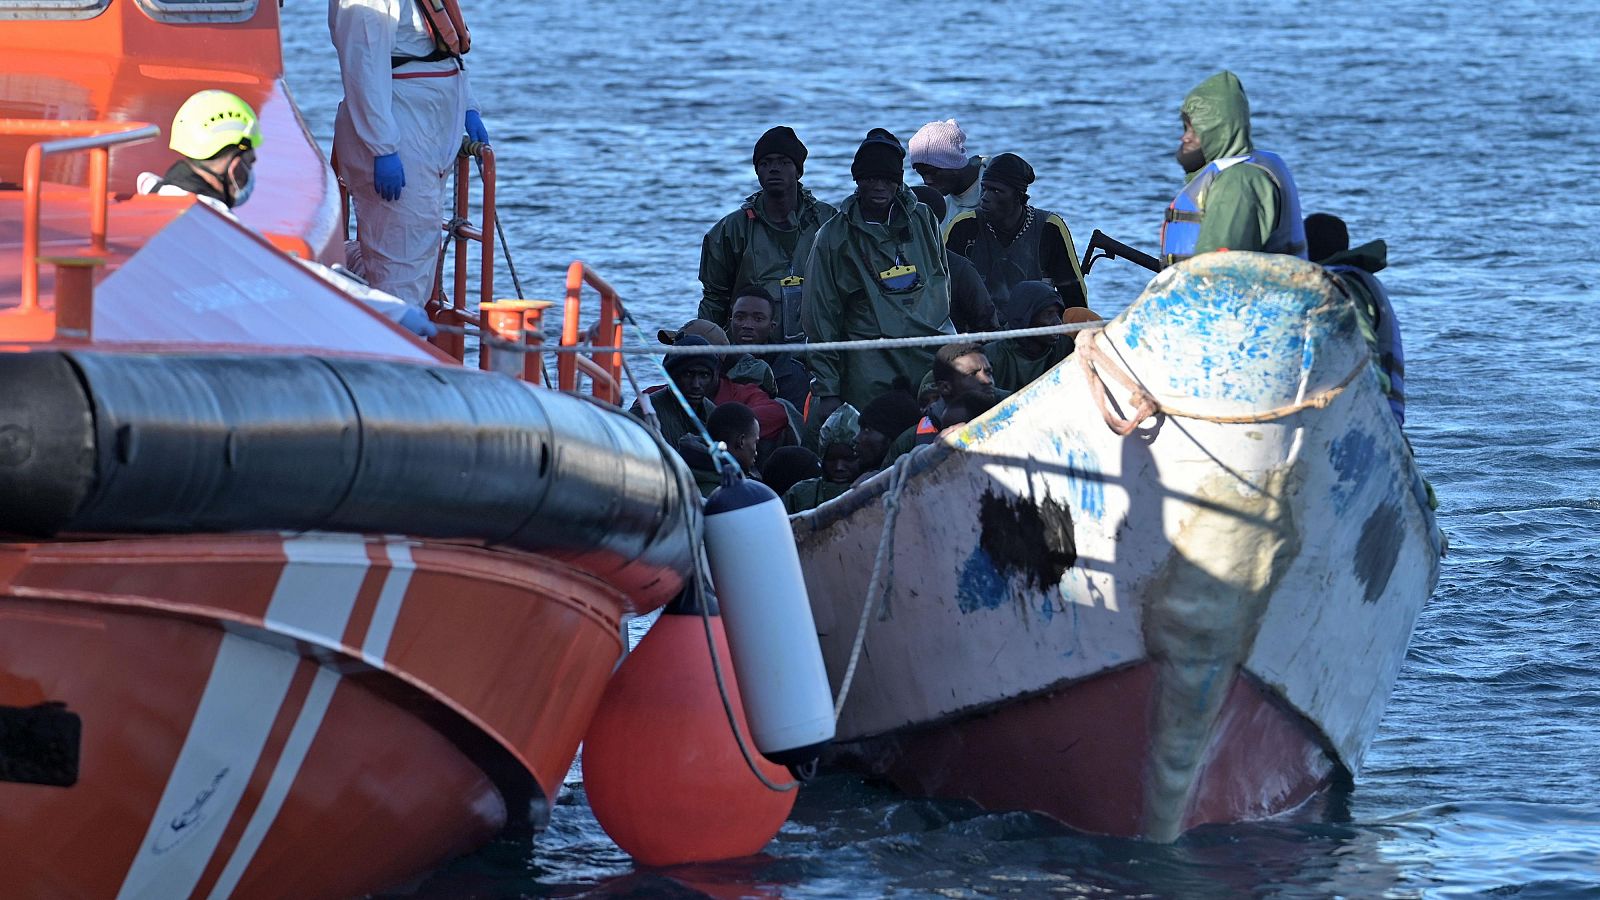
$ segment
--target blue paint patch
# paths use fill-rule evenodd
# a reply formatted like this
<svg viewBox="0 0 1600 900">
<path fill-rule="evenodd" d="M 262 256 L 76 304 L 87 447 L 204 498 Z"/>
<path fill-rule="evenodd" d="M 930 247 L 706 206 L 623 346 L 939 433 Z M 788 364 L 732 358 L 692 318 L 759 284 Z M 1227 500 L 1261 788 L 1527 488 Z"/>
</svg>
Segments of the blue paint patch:
<svg viewBox="0 0 1600 900">
<path fill-rule="evenodd" d="M 1103 517 L 1105 510 L 1104 478 L 1096 458 L 1086 450 L 1074 449 L 1066 453 L 1065 461 L 1068 471 L 1069 482 L 1075 491 L 1078 508 L 1082 514 L 1097 519 Z"/>
<path fill-rule="evenodd" d="M 1142 335 L 1143 331 L 1142 324 L 1136 321 L 1131 321 L 1127 323 L 1123 333 L 1124 342 L 1130 349 L 1138 347 L 1142 339 Z"/>
<path fill-rule="evenodd" d="M 1055 613 L 1055 602 L 1047 591 L 1042 597 L 1040 604 L 1040 612 L 1043 620 L 1047 623 L 1053 620 Z"/>
<path fill-rule="evenodd" d="M 963 613 L 970 613 L 980 609 L 996 609 L 1006 601 L 1009 594 L 1008 580 L 1000 574 L 987 551 L 979 546 L 964 564 L 958 580 L 958 606 Z"/>
<path fill-rule="evenodd" d="M 1364 431 L 1351 430 L 1330 444 L 1329 460 L 1337 475 L 1337 480 L 1331 492 L 1338 511 L 1344 512 L 1376 467 L 1378 454 L 1375 438 Z"/>
</svg>

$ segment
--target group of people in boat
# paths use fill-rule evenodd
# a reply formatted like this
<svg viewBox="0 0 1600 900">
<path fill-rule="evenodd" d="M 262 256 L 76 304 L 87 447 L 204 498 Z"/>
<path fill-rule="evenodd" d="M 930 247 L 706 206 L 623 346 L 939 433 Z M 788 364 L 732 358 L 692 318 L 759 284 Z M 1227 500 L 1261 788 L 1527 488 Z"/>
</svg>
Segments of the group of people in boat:
<svg viewBox="0 0 1600 900">
<path fill-rule="evenodd" d="M 790 127 L 772 127 L 757 139 L 750 157 L 760 188 L 709 229 L 701 247 L 699 317 L 658 337 L 675 345 L 786 345 L 783 351 L 728 355 L 669 355 L 664 364 L 672 383 L 645 391 L 633 407 L 688 461 L 708 493 L 717 483 L 712 442 L 722 444 L 748 475 L 764 478 L 794 511 L 824 502 L 907 452 L 976 417 L 1071 354 L 1072 336 L 1059 333 L 978 342 L 979 333 L 1095 320 L 1066 218 L 1032 203 L 1035 168 L 1018 153 L 972 154 L 961 126 L 952 119 L 926 123 L 906 144 L 885 128 L 872 128 L 858 146 L 850 167 L 856 190 L 835 207 L 804 188 L 807 147 Z M 423 337 L 434 331 L 425 311 L 433 286 L 447 177 L 464 141 L 489 141 L 461 61 L 471 42 L 455 2 L 329 0 L 329 24 L 345 90 L 336 121 L 333 155 L 356 211 L 357 238 L 348 259 L 365 298 Z M 1281 157 L 1253 145 L 1248 101 L 1238 77 L 1224 70 L 1193 88 L 1181 105 L 1182 135 L 1176 156 L 1189 178 L 1165 212 L 1159 257 L 1164 266 L 1219 249 L 1286 253 L 1330 264 L 1365 313 L 1369 336 L 1398 417 L 1403 415 L 1403 362 L 1391 308 L 1373 274 L 1385 265 L 1381 240 L 1350 251 L 1342 222 L 1328 215 L 1302 219 L 1294 178 Z M 193 96 L 174 121 L 170 146 L 182 155 L 164 175 L 141 179 L 142 193 L 194 193 L 227 210 L 248 200 L 261 132 L 254 111 L 234 94 L 213 89 Z M 813 348 L 814 344 L 950 335 L 950 343 L 848 350 Z M 907 162 L 924 184 L 905 185 Z"/>
<path fill-rule="evenodd" d="M 725 345 L 727 353 L 665 356 L 664 365 L 676 391 L 662 384 L 645 391 L 632 408 L 679 450 L 708 494 L 719 483 L 708 440 L 723 444 L 748 475 L 764 478 L 792 512 L 815 507 L 908 452 L 979 415 L 1065 359 L 1075 347 L 1070 334 L 1050 334 L 977 342 L 973 334 L 1095 320 L 1070 230 L 1062 215 L 1031 205 L 1035 169 L 1017 153 L 971 154 L 961 125 L 952 119 L 927 123 L 904 145 L 891 131 L 874 127 L 859 144 L 850 167 L 856 190 L 836 207 L 814 196 L 801 181 L 809 151 L 792 128 L 773 126 L 755 142 L 751 159 L 760 188 L 710 228 L 701 244 L 699 317 L 657 337 L 674 346 Z M 1189 179 L 1164 213 L 1160 262 L 1168 266 L 1200 253 L 1230 250 L 1281 253 L 1324 262 L 1356 300 L 1397 417 L 1403 418 L 1403 365 L 1391 308 L 1373 273 L 1385 266 L 1383 241 L 1350 250 L 1343 221 L 1323 213 L 1303 219 L 1295 181 L 1283 159 L 1251 142 L 1248 100 L 1237 76 L 1224 70 L 1192 89 L 1181 106 L 1183 131 L 1176 157 Z M 877 339 L 955 335 L 944 345 L 876 347 Z M 737 354 L 738 345 L 776 345 L 783 350 Z M 812 343 L 863 342 L 860 349 L 812 348 Z M 924 183 L 910 188 L 903 179 L 907 161 Z"/>
</svg>

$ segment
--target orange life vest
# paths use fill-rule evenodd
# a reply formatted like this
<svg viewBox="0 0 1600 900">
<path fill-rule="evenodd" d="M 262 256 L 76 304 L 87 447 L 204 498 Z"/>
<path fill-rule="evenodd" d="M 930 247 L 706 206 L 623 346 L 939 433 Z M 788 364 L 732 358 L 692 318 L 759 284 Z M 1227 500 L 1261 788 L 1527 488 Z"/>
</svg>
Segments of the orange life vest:
<svg viewBox="0 0 1600 900">
<path fill-rule="evenodd" d="M 431 31 L 438 51 L 458 59 L 470 50 L 470 35 L 457 0 L 416 0 Z"/>
</svg>

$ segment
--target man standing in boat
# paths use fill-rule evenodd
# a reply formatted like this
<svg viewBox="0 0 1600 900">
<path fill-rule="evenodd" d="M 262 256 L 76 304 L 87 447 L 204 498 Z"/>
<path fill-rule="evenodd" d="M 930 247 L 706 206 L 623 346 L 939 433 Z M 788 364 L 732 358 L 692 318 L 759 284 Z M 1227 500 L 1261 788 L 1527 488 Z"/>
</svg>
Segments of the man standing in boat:
<svg viewBox="0 0 1600 900">
<path fill-rule="evenodd" d="M 697 317 L 728 327 L 735 289 L 748 284 L 761 286 L 775 301 L 774 329 L 781 341 L 801 341 L 800 318 L 803 270 L 812 239 L 821 225 L 835 214 L 835 208 L 815 198 L 800 181 L 808 151 L 791 128 L 777 125 L 764 133 L 755 145 L 751 159 L 761 188 L 710 229 L 703 239 L 699 276 L 704 290 Z"/>
<path fill-rule="evenodd" d="M 353 199 L 362 258 L 360 272 L 371 285 L 419 307 L 428 301 L 434 282 L 447 177 L 461 148 L 463 132 L 475 142 L 488 142 L 488 134 L 471 96 L 462 59 L 471 43 L 455 0 L 443 0 L 437 5 L 416 0 L 329 0 L 329 27 L 339 60 L 345 94 L 336 114 L 334 146 L 339 172 Z"/>
<path fill-rule="evenodd" d="M 945 211 L 940 217 L 941 232 L 959 213 L 977 210 L 981 197 L 980 175 L 986 160 L 981 156 L 967 154 L 965 130 L 953 119 L 926 123 L 910 140 L 908 157 L 913 169 L 922 179 L 924 184 L 936 190 L 946 198 Z"/>
<path fill-rule="evenodd" d="M 1167 209 L 1161 233 L 1161 261 L 1166 267 L 1197 254 L 1222 250 L 1280 253 L 1308 258 L 1297 190 L 1290 170 L 1279 155 L 1254 148 L 1251 135 L 1249 103 L 1238 77 L 1229 71 L 1223 71 L 1203 81 L 1187 95 L 1180 110 L 1184 129 L 1176 157 L 1188 177 L 1187 183 Z"/>
<path fill-rule="evenodd" d="M 856 151 L 850 170 L 858 188 L 817 234 L 807 267 L 802 319 L 807 338 L 814 342 L 924 336 L 950 333 L 949 269 L 933 215 L 903 183 L 904 151 L 897 137 L 883 128 L 872 129 Z M 813 399 L 808 421 L 822 421 L 846 401 L 858 409 L 898 384 L 906 388 L 917 384 L 932 362 L 932 348 L 913 347 L 851 352 L 830 351 L 809 353 L 813 377 Z"/>
<path fill-rule="evenodd" d="M 1043 280 L 1053 285 L 1068 308 L 1086 306 L 1086 291 L 1075 247 L 1064 219 L 1055 213 L 1029 206 L 1028 188 L 1036 178 L 1032 166 L 1016 154 L 1002 153 L 989 160 L 981 178 L 982 192 L 979 209 L 961 213 L 952 219 L 945 233 L 948 250 L 966 257 L 978 268 L 1002 321 L 1014 325 L 1024 314 L 1014 309 L 1010 297 L 1012 289 L 1021 282 Z"/>
</svg>

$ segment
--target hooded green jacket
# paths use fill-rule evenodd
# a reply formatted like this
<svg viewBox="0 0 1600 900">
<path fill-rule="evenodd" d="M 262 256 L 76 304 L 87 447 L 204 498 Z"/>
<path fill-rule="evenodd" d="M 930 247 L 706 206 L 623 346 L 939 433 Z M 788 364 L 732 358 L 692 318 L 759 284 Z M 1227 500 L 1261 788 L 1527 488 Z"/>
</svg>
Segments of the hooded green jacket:
<svg viewBox="0 0 1600 900">
<path fill-rule="evenodd" d="M 793 514 L 813 509 L 828 501 L 841 496 L 851 488 L 851 484 L 831 482 L 823 478 L 812 478 L 797 483 L 785 493 L 782 500 L 788 513 Z"/>
<path fill-rule="evenodd" d="M 930 211 L 902 184 L 888 225 L 865 221 L 854 194 L 843 203 L 841 211 L 817 232 L 807 268 L 802 315 L 803 330 L 811 342 L 922 336 L 949 333 L 950 304 L 949 269 L 938 227 Z M 813 373 L 813 395 L 817 398 L 836 396 L 860 409 L 891 388 L 897 375 L 913 386 L 930 369 L 936 346 L 892 350 L 812 353 L 808 356 Z M 900 264 L 914 266 L 918 276 L 915 286 L 901 290 L 885 289 L 878 275 Z"/>
<path fill-rule="evenodd" d="M 830 204 L 817 200 L 802 184 L 799 189 L 799 207 L 789 223 L 777 223 L 769 219 L 763 201 L 763 190 L 754 193 L 736 210 L 723 218 L 709 230 L 703 241 L 699 273 L 703 294 L 697 316 L 725 327 L 729 324 L 734 290 L 749 284 L 760 284 L 773 298 L 782 298 L 781 280 L 791 274 L 791 266 L 797 274 L 803 274 L 810 241 L 822 224 L 835 215 L 836 211 Z"/>
<path fill-rule="evenodd" d="M 1203 217 L 1195 254 L 1226 248 L 1236 251 L 1261 251 L 1278 221 L 1282 204 L 1271 176 L 1259 166 L 1242 164 L 1229 167 L 1219 174 L 1206 192 Z M 1250 153 L 1254 149 L 1251 137 L 1249 103 L 1238 77 L 1225 70 L 1203 81 L 1188 94 L 1180 108 L 1199 138 L 1206 162 Z"/>
</svg>

